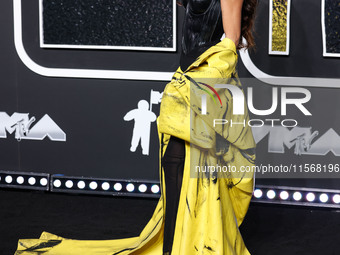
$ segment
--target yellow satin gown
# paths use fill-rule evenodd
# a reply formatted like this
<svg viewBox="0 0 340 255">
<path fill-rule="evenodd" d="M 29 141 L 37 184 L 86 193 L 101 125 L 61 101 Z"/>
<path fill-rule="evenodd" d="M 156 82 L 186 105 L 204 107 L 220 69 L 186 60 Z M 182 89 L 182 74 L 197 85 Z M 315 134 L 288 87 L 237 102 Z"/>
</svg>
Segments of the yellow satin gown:
<svg viewBox="0 0 340 255">
<path fill-rule="evenodd" d="M 215 84 L 228 83 L 242 88 L 237 75 L 236 66 L 238 58 L 234 42 L 225 37 L 222 41 L 206 50 L 184 71 L 179 67 L 164 90 L 160 111 L 157 123 L 160 146 L 159 156 L 163 157 L 171 134 L 185 140 L 186 157 L 181 191 L 177 215 L 172 251 L 172 255 L 246 255 L 250 254 L 243 241 L 239 228 L 246 214 L 253 193 L 255 176 L 253 172 L 249 172 L 245 175 L 231 173 L 205 177 L 207 173 L 195 173 L 194 168 L 199 165 L 221 165 L 238 167 L 245 166 L 250 168 L 255 165 L 255 143 L 251 129 L 248 125 L 212 125 L 212 119 L 224 119 L 247 123 L 249 119 L 246 102 L 244 115 L 232 115 L 233 98 L 227 89 L 216 89 L 221 98 L 221 105 L 214 103 L 208 103 L 208 111 L 206 115 L 202 115 L 200 111 L 200 102 L 203 91 L 189 81 L 189 77 L 195 80 L 202 78 L 207 78 Z M 161 195 L 152 217 L 138 236 L 129 238 L 109 240 L 83 240 L 67 239 L 44 231 L 38 239 L 19 239 L 16 255 L 124 255 L 128 254 L 139 255 L 162 255 L 165 203 L 166 199 L 164 174 L 160 163 L 159 169 L 161 188 Z M 229 146 L 222 154 L 216 152 L 216 140 L 221 136 Z"/>
</svg>

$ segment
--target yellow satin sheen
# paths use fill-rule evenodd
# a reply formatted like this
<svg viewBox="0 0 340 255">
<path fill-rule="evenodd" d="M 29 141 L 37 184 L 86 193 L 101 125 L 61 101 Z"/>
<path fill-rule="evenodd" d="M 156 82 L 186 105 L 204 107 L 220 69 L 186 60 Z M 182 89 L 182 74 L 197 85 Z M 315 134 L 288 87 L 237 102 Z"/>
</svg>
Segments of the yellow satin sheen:
<svg viewBox="0 0 340 255">
<path fill-rule="evenodd" d="M 237 176 L 230 176 L 230 178 L 190 178 L 190 167 L 194 164 L 199 164 L 202 160 L 206 163 L 215 164 L 219 159 L 214 155 L 215 131 L 231 143 L 229 150 L 222 158 L 231 165 L 239 166 L 243 165 L 254 166 L 255 155 L 251 155 L 251 161 L 247 160 L 241 152 L 256 147 L 250 127 L 228 128 L 223 130 L 219 128 L 214 128 L 208 123 L 211 116 L 201 119 L 195 108 L 197 98 L 190 98 L 195 91 L 190 90 L 189 81 L 183 76 L 183 72 L 179 67 L 172 80 L 167 85 L 164 91 L 161 106 L 160 115 L 157 120 L 158 133 L 160 142 L 159 157 L 163 156 L 171 134 L 177 136 L 185 140 L 186 155 L 181 193 L 179 202 L 172 253 L 174 255 L 214 254 L 221 255 L 249 255 L 238 228 L 245 216 L 248 209 L 254 186 L 254 178 L 253 174 L 244 179 Z M 138 237 L 109 240 L 77 240 L 63 238 L 46 232 L 42 233 L 40 239 L 19 239 L 16 255 L 35 255 L 39 254 L 50 255 L 112 255 L 116 254 L 123 255 L 129 254 L 140 255 L 162 255 L 165 203 L 166 199 L 164 174 L 160 163 L 159 170 L 161 186 L 161 196 L 151 218 Z M 235 45 L 232 40 L 225 38 L 216 45 L 211 47 L 199 56 L 200 57 L 185 70 L 185 74 L 191 77 L 210 77 L 218 79 L 223 79 L 236 73 L 237 54 Z M 219 91 L 223 93 L 223 99 L 229 118 L 240 118 L 231 114 L 232 104 L 232 98 L 230 93 Z M 248 121 L 248 113 L 244 116 Z"/>
</svg>

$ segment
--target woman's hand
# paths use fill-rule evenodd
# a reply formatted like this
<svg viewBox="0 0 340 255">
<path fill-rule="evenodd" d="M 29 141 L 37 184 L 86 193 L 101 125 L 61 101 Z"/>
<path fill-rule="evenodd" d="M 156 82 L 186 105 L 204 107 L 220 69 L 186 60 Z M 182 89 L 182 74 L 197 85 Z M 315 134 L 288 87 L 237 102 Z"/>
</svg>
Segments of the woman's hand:
<svg viewBox="0 0 340 255">
<path fill-rule="evenodd" d="M 236 46 L 238 45 L 241 33 L 241 21 L 243 0 L 220 0 L 222 14 L 223 28 L 225 33 L 225 37 L 229 38 L 230 39 L 234 42 Z"/>
</svg>

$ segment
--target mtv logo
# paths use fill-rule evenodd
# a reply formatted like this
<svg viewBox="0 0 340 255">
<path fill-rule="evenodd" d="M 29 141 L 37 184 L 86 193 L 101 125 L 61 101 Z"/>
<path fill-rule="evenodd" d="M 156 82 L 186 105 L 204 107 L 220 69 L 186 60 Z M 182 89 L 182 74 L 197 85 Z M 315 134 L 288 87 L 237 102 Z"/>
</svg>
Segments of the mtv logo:
<svg viewBox="0 0 340 255">
<path fill-rule="evenodd" d="M 33 117 L 29 118 L 29 113 L 19 113 L 15 112 L 10 116 L 5 112 L 0 112 L 0 138 L 7 138 L 7 133 L 11 134 L 15 132 L 15 137 L 19 142 L 23 139 L 30 140 L 43 140 L 47 136 L 53 141 L 66 141 L 66 135 L 64 131 L 51 119 L 49 115 L 45 114 L 33 127 L 32 124 L 37 118 Z"/>
</svg>

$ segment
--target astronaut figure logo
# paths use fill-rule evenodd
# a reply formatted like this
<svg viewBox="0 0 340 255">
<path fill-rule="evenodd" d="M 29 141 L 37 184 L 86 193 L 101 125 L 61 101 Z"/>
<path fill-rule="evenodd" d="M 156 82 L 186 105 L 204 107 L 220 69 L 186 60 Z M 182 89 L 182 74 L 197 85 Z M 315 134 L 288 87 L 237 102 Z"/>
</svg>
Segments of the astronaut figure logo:
<svg viewBox="0 0 340 255">
<path fill-rule="evenodd" d="M 150 97 L 150 104 L 145 100 L 139 100 L 137 109 L 130 110 L 124 117 L 124 121 L 129 121 L 134 120 L 134 126 L 132 134 L 131 144 L 130 151 L 135 153 L 140 141 L 142 149 L 142 155 L 149 155 L 150 134 L 151 128 L 151 123 L 156 121 L 156 114 L 152 110 L 152 104 L 159 104 L 161 100 L 162 94 L 161 92 L 151 90 Z"/>
</svg>

